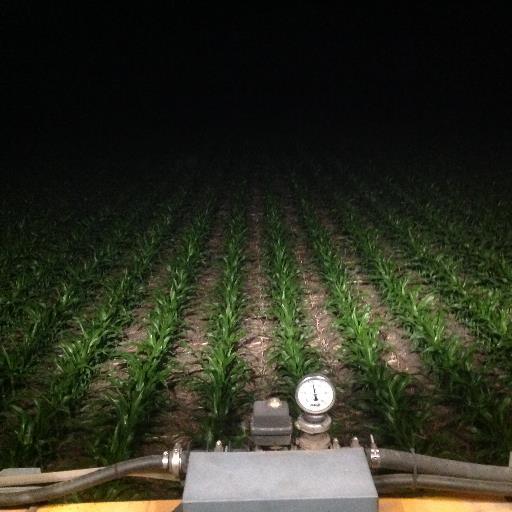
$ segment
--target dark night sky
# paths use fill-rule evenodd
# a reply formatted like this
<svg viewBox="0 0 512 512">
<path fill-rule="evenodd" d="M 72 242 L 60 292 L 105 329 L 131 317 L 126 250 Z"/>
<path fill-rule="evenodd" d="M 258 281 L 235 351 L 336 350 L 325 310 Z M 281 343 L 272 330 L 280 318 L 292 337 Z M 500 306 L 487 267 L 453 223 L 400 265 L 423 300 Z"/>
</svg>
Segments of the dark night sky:
<svg viewBox="0 0 512 512">
<path fill-rule="evenodd" d="M 504 127 L 512 110 L 508 69 L 512 58 L 509 17 L 483 2 L 473 8 L 461 3 L 437 6 L 430 2 L 416 2 L 412 5 L 347 8 L 333 3 L 303 2 L 296 6 L 275 7 L 270 3 L 246 3 L 237 9 L 215 2 L 167 2 L 163 10 L 141 2 L 137 7 L 95 2 L 31 2 L 19 0 L 3 6 L 4 32 L 2 86 L 5 138 L 14 152 L 40 151 L 56 143 L 73 146 L 79 140 L 95 144 L 167 133 L 183 138 L 199 134 L 264 131 L 277 126 L 285 130 L 301 126 L 323 126 L 326 130 L 343 132 L 362 125 L 457 126 L 486 130 Z"/>
</svg>

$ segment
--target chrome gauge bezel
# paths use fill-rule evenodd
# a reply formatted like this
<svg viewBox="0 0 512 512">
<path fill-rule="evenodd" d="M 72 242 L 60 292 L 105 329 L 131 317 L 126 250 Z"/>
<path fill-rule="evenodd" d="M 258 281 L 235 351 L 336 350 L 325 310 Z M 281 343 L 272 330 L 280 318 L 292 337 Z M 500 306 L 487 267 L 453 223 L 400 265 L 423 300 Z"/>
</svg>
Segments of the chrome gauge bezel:
<svg viewBox="0 0 512 512">
<path fill-rule="evenodd" d="M 296 388 L 295 397 L 296 402 L 300 409 L 304 412 L 308 414 L 324 414 L 331 410 L 334 405 L 336 398 L 336 392 L 335 388 L 333 384 L 329 378 L 322 374 L 311 374 L 304 377 L 298 384 Z M 332 391 L 332 400 L 326 405 L 320 409 L 313 409 L 302 404 L 299 398 L 299 394 L 302 387 L 307 384 L 311 383 L 313 381 L 322 381 L 322 385 L 328 384 Z"/>
</svg>

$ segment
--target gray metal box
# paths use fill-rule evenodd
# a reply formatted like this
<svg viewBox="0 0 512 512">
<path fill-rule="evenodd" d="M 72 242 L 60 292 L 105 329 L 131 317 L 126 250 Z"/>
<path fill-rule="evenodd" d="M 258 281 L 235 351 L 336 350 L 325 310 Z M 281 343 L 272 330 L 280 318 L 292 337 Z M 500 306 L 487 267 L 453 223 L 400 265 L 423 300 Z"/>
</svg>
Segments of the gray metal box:
<svg viewBox="0 0 512 512">
<path fill-rule="evenodd" d="M 378 497 L 365 456 L 362 448 L 343 448 L 338 450 L 216 453 L 208 452 L 191 452 L 183 497 L 183 512 L 348 512 L 376 512 L 378 508 Z"/>
<path fill-rule="evenodd" d="M 291 444 L 291 437 L 293 429 L 292 421 L 290 416 L 288 403 L 275 398 L 269 400 L 255 401 L 254 403 L 250 426 L 251 438 L 254 444 L 258 446 L 283 446 Z M 276 405 L 271 406 L 273 400 Z"/>
</svg>

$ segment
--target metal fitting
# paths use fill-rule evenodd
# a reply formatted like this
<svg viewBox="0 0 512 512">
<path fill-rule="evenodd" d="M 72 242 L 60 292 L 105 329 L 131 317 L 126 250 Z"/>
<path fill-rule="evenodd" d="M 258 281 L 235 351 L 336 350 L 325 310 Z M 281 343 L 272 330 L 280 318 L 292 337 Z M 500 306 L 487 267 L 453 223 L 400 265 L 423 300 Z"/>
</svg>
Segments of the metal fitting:
<svg viewBox="0 0 512 512">
<path fill-rule="evenodd" d="M 182 472 L 183 464 L 183 449 L 180 443 L 176 443 L 173 449 L 170 461 L 170 472 L 176 476 L 180 476 Z"/>
<path fill-rule="evenodd" d="M 162 457 L 162 465 L 164 470 L 167 471 L 177 477 L 181 476 L 183 472 L 184 462 L 183 453 L 183 449 L 180 443 L 176 443 L 172 451 L 164 451 Z"/>
<path fill-rule="evenodd" d="M 162 455 L 162 466 L 165 471 L 167 471 L 170 469 L 169 464 L 169 451 L 164 451 Z"/>
<path fill-rule="evenodd" d="M 381 458 L 380 451 L 376 443 L 375 442 L 373 435 L 370 435 L 370 468 L 373 469 L 378 469 L 380 466 L 381 462 Z"/>
<path fill-rule="evenodd" d="M 323 433 L 328 432 L 332 424 L 332 420 L 330 416 L 326 414 L 317 416 L 301 414 L 298 418 L 295 423 L 296 428 L 300 431 L 309 434 L 319 434 Z"/>
<path fill-rule="evenodd" d="M 353 448 L 359 448 L 360 446 L 360 444 L 358 439 L 355 435 L 351 440 L 350 443 L 350 447 Z"/>
<path fill-rule="evenodd" d="M 326 450 L 332 447 L 330 435 L 327 433 L 316 434 L 312 434 L 302 433 L 296 440 L 296 444 L 300 450 Z"/>
<path fill-rule="evenodd" d="M 276 409 L 282 406 L 282 401 L 277 397 L 272 397 L 267 400 L 267 402 L 268 406 L 273 409 Z"/>
</svg>

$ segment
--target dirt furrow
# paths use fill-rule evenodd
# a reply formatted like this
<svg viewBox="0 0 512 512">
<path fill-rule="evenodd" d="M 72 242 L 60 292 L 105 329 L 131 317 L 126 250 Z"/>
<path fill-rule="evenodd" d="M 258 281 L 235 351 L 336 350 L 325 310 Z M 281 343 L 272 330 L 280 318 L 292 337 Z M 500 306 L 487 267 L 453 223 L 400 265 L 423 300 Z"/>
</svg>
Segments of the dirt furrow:
<svg viewBox="0 0 512 512">
<path fill-rule="evenodd" d="M 270 305 L 266 294 L 267 280 L 263 267 L 263 199 L 261 189 L 257 187 L 249 208 L 247 257 L 244 287 L 244 294 L 246 298 L 246 306 L 245 317 L 242 324 L 244 336 L 240 343 L 239 352 L 250 368 L 252 373 L 248 391 L 252 393 L 256 399 L 262 399 L 271 395 L 276 376 L 268 360 L 268 351 L 272 342 L 272 333 L 275 327 L 275 320 L 269 315 Z"/>
<path fill-rule="evenodd" d="M 298 265 L 304 296 L 304 310 L 307 325 L 310 326 L 312 335 L 310 339 L 311 345 L 319 351 L 326 367 L 327 373 L 333 376 L 336 380 L 343 381 L 343 373 L 351 373 L 339 359 L 338 354 L 341 344 L 341 338 L 334 328 L 334 318 L 327 308 L 327 292 L 322 283 L 320 275 L 315 271 L 313 258 L 303 231 L 300 226 L 297 213 L 292 206 L 288 205 L 285 209 L 285 218 L 293 238 L 295 255 Z"/>
<path fill-rule="evenodd" d="M 410 264 L 403 257 L 400 250 L 393 245 L 392 241 L 384 237 L 380 237 L 378 243 L 384 254 L 398 263 L 401 268 L 407 269 L 407 273 L 411 278 L 410 283 L 422 286 L 427 293 L 432 292 L 434 296 L 433 309 L 442 311 L 444 317 L 446 328 L 446 332 L 450 335 L 457 337 L 462 344 L 466 346 L 478 346 L 476 338 L 464 324 L 458 321 L 454 314 L 451 313 L 437 292 L 433 291 L 432 286 L 416 271 L 410 268 Z M 375 225 L 372 221 L 370 226 L 375 227 Z"/>
<path fill-rule="evenodd" d="M 173 369 L 168 382 L 165 399 L 160 409 L 150 420 L 146 434 L 136 455 L 140 456 L 158 453 L 170 448 L 177 442 L 185 443 L 195 436 L 198 426 L 196 419 L 199 409 L 198 397 L 191 388 L 191 380 L 201 369 L 200 361 L 202 352 L 208 343 L 208 326 L 214 295 L 214 290 L 220 276 L 220 260 L 225 240 L 225 227 L 229 212 L 229 205 L 224 205 L 219 211 L 207 247 L 205 262 L 196 283 L 196 291 L 187 309 L 184 320 L 185 326 L 171 363 Z"/>
<path fill-rule="evenodd" d="M 360 295 L 362 302 L 370 306 L 373 319 L 380 323 L 379 336 L 389 349 L 385 354 L 385 361 L 393 370 L 405 372 L 415 376 L 424 384 L 428 384 L 427 374 L 419 355 L 413 348 L 407 332 L 396 322 L 390 309 L 383 301 L 377 288 L 369 279 L 362 263 L 355 249 L 347 238 L 341 234 L 334 221 L 325 209 L 319 208 L 318 212 L 322 223 L 327 228 L 338 247 L 354 287 Z"/>
<path fill-rule="evenodd" d="M 399 325 L 391 310 L 384 301 L 375 285 L 370 281 L 360 258 L 350 240 L 337 229 L 335 222 L 323 208 L 317 208 L 322 223 L 329 231 L 337 244 L 352 281 L 361 297 L 362 301 L 370 306 L 373 318 L 380 323 L 379 335 L 388 348 L 384 356 L 387 364 L 393 369 L 411 374 L 421 386 L 423 392 L 436 396 L 439 391 L 437 383 L 433 381 L 425 367 L 418 352 L 414 350 L 407 331 Z M 453 421 L 457 416 L 455 412 L 451 407 L 440 404 L 433 404 L 429 421 L 431 437 L 434 443 L 444 443 L 452 448 L 454 452 L 468 450 L 468 432 L 462 427 L 453 425 Z M 445 435 L 448 428 L 451 435 Z"/>
<path fill-rule="evenodd" d="M 304 297 L 303 307 L 306 323 L 310 328 L 310 345 L 318 350 L 326 373 L 332 379 L 337 391 L 337 398 L 336 403 L 330 414 L 333 419 L 333 427 L 332 432 L 339 440 L 344 445 L 348 444 L 352 436 L 356 435 L 362 438 L 368 437 L 371 431 L 368 419 L 362 411 L 354 406 L 354 376 L 352 371 L 345 365 L 340 357 L 340 350 L 343 344 L 343 338 L 337 331 L 335 325 L 335 318 L 329 310 L 328 305 L 328 293 L 316 268 L 311 251 L 298 217 L 298 213 L 293 205 L 292 199 L 288 196 L 286 201 L 285 212 L 286 221 L 293 238 L 295 256 L 297 260 Z"/>
</svg>

